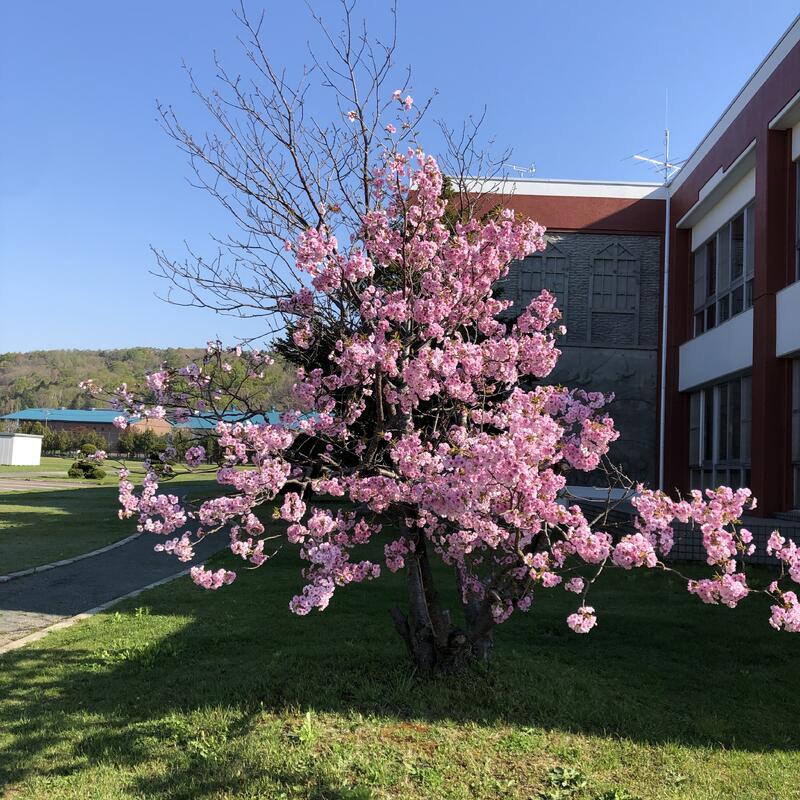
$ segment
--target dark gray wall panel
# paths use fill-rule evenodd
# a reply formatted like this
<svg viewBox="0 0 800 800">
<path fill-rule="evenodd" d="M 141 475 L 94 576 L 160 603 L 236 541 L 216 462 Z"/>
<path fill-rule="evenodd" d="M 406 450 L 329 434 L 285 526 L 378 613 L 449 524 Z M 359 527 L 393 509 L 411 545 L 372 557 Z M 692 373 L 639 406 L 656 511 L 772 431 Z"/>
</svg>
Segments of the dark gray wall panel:
<svg viewBox="0 0 800 800">
<path fill-rule="evenodd" d="M 658 352 L 638 349 L 583 348 L 565 347 L 554 372 L 548 378 L 548 383 L 562 384 L 569 387 L 615 394 L 615 399 L 608 408 L 621 435 L 612 446 L 610 454 L 612 461 L 621 465 L 627 475 L 651 484 L 656 480 L 657 426 L 657 378 Z M 578 473 L 569 479 L 581 484 L 591 484 L 598 481 L 600 477 Z"/>
<path fill-rule="evenodd" d="M 566 338 L 559 342 L 564 354 L 548 382 L 561 383 L 570 387 L 616 393 L 616 399 L 610 410 L 622 437 L 612 448 L 611 456 L 631 477 L 652 483 L 656 479 L 657 391 L 660 254 L 660 239 L 656 236 L 617 235 L 574 232 L 568 233 L 548 232 L 550 245 L 546 251 L 513 264 L 508 277 L 500 285 L 503 297 L 515 301 L 510 313 L 519 313 L 543 286 L 555 293 L 568 330 Z M 588 483 L 599 480 L 598 476 L 577 475 L 581 482 Z"/>
</svg>

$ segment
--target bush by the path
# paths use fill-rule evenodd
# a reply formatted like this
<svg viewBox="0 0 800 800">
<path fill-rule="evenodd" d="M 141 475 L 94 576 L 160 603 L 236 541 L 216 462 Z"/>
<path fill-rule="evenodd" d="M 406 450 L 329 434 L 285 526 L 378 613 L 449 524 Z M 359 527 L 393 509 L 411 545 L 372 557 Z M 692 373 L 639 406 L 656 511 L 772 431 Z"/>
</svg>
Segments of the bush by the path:
<svg viewBox="0 0 800 800">
<path fill-rule="evenodd" d="M 87 459 L 80 459 L 72 464 L 67 474 L 69 478 L 102 480 L 107 475 L 106 471 L 93 462 Z"/>
</svg>

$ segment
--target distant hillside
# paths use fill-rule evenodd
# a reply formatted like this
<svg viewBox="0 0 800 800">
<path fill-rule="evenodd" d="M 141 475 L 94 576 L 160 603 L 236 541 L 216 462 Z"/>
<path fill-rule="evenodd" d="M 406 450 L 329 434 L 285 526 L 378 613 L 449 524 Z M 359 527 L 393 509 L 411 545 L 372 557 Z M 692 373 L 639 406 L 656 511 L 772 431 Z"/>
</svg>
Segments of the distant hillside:
<svg viewBox="0 0 800 800">
<path fill-rule="evenodd" d="M 111 350 L 55 350 L 0 354 L 0 415 L 30 407 L 52 407 L 83 408 L 90 405 L 78 387 L 80 381 L 89 378 L 106 387 L 115 387 L 124 382 L 135 385 L 141 381 L 144 374 L 158 368 L 164 361 L 171 366 L 180 366 L 202 357 L 203 349 L 158 349 L 141 347 Z M 285 406 L 291 384 L 289 370 L 276 364 L 267 373 L 258 391 L 264 405 Z"/>
</svg>

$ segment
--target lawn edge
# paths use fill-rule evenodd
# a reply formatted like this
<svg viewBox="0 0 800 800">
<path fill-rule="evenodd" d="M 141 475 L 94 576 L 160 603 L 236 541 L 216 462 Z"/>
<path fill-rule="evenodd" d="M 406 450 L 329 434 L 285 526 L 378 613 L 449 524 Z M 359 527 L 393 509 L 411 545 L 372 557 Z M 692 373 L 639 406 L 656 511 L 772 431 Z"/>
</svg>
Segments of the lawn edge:
<svg viewBox="0 0 800 800">
<path fill-rule="evenodd" d="M 138 596 L 144 592 L 170 582 L 186 575 L 190 572 L 191 567 L 139 588 L 123 595 L 119 596 L 88 610 L 72 616 L 20 638 L 0 647 L 0 656 L 41 639 L 51 632 L 67 628 L 85 619 L 92 617 L 125 600 Z"/>
</svg>

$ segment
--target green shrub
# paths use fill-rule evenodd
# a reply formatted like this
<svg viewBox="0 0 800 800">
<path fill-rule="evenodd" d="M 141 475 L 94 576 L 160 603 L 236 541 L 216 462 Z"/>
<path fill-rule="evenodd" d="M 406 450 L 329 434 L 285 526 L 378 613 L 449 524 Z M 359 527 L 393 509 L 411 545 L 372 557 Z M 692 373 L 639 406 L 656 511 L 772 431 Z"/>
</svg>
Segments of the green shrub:
<svg viewBox="0 0 800 800">
<path fill-rule="evenodd" d="M 68 472 L 68 477 L 80 479 L 89 479 L 100 480 L 106 476 L 106 471 L 90 461 L 83 459 L 73 463 Z"/>
<path fill-rule="evenodd" d="M 82 444 L 80 448 L 80 452 L 85 456 L 91 455 L 96 452 L 97 448 L 94 444 L 87 442 Z"/>
</svg>

